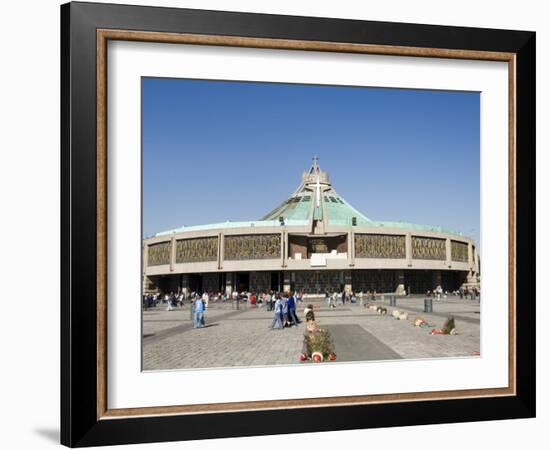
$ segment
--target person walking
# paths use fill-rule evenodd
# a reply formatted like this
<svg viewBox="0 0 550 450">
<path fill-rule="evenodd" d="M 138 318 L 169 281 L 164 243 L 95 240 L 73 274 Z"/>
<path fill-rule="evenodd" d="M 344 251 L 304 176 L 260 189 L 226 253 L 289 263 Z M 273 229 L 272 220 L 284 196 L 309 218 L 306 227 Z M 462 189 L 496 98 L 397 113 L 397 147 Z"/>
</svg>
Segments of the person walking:
<svg viewBox="0 0 550 450">
<path fill-rule="evenodd" d="M 338 295 L 336 291 L 334 291 L 331 298 L 331 302 L 329 306 L 334 307 L 336 306 Z"/>
<path fill-rule="evenodd" d="M 296 312 L 296 301 L 294 296 L 292 292 L 291 292 L 289 297 L 287 301 L 288 314 L 289 322 L 292 321 L 292 322 L 296 327 L 300 322 L 297 317 Z"/>
<path fill-rule="evenodd" d="M 282 316 L 283 326 L 285 327 L 289 327 L 290 325 L 289 320 L 288 299 L 288 293 L 285 292 L 282 297 L 281 299 L 282 311 Z"/>
<path fill-rule="evenodd" d="M 197 295 L 195 299 L 194 306 L 194 321 L 193 328 L 201 328 L 205 326 L 203 318 L 204 312 L 205 307 L 203 299 L 199 296 Z"/>
<path fill-rule="evenodd" d="M 267 292 L 266 296 L 265 294 L 265 300 L 267 308 L 267 311 L 271 311 L 273 310 L 272 305 L 272 297 L 270 292 Z"/>
<path fill-rule="evenodd" d="M 277 299 L 275 301 L 273 309 L 274 311 L 274 315 L 271 327 L 273 330 L 276 326 L 277 329 L 283 329 L 282 314 L 282 305 L 280 295 L 277 295 Z"/>
</svg>

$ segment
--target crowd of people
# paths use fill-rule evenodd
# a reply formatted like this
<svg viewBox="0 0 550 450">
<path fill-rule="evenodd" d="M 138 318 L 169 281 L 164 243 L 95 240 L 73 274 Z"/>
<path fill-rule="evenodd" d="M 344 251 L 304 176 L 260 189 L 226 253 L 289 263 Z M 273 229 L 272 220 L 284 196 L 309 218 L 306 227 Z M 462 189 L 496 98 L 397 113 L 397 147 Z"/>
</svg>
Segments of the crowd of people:
<svg viewBox="0 0 550 450">
<path fill-rule="evenodd" d="M 324 296 L 328 307 L 333 308 L 337 305 L 343 305 L 347 302 L 348 303 L 357 303 L 358 296 L 360 301 L 362 305 L 364 294 L 362 291 L 357 295 L 352 291 L 340 290 L 342 291 L 335 291 L 331 294 L 326 290 Z M 368 292 L 367 298 L 370 294 Z"/>
<path fill-rule="evenodd" d="M 145 310 L 161 305 L 165 307 L 168 312 L 183 307 L 186 303 L 190 303 L 193 320 L 193 328 L 200 328 L 205 327 L 207 309 L 211 300 L 215 302 L 226 302 L 231 300 L 237 303 L 243 302 L 250 306 L 265 307 L 267 311 L 274 313 L 270 329 L 281 329 L 299 325 L 301 321 L 297 314 L 297 303 L 303 303 L 304 293 L 300 291 L 277 292 L 271 290 L 258 293 L 245 291 L 241 292 L 234 291 L 230 293 L 212 292 L 192 292 L 186 295 L 183 291 L 178 293 L 171 292 L 163 294 L 151 293 L 143 295 L 143 306 Z M 352 291 L 335 291 L 331 294 L 326 290 L 324 295 L 327 307 L 331 308 L 348 303 L 359 303 L 362 307 L 365 301 L 376 300 L 377 291 L 369 291 L 356 293 Z M 452 292 L 453 295 L 462 298 L 477 299 L 480 293 L 477 287 L 470 288 L 463 287 Z M 438 286 L 433 290 L 426 291 L 427 297 L 435 297 L 437 301 L 447 297 L 448 292 Z"/>
<path fill-rule="evenodd" d="M 475 287 L 462 287 L 458 290 L 453 292 L 454 295 L 460 297 L 461 299 L 466 298 L 473 300 L 477 299 L 480 295 L 480 290 L 478 287 L 474 286 Z"/>
<path fill-rule="evenodd" d="M 210 300 L 217 301 L 222 298 L 221 293 L 207 292 L 202 293 L 192 292 L 186 296 L 183 291 L 179 293 L 172 292 L 163 294 L 157 293 L 151 293 L 143 295 L 143 303 L 144 309 L 155 307 L 162 305 L 166 305 L 166 310 L 172 310 L 178 307 L 181 307 L 188 303 L 193 305 L 198 294 L 205 302 L 207 306 Z"/>
<path fill-rule="evenodd" d="M 465 299 L 463 298 L 474 300 L 478 299 L 480 292 L 479 288 L 475 286 L 473 287 L 466 287 L 462 286 L 457 290 L 452 291 L 452 295 L 461 299 Z M 442 298 L 445 299 L 448 297 L 449 293 L 448 291 L 444 291 L 441 286 L 437 286 L 434 290 L 428 290 L 426 293 L 427 297 L 434 297 L 439 302 Z"/>
</svg>

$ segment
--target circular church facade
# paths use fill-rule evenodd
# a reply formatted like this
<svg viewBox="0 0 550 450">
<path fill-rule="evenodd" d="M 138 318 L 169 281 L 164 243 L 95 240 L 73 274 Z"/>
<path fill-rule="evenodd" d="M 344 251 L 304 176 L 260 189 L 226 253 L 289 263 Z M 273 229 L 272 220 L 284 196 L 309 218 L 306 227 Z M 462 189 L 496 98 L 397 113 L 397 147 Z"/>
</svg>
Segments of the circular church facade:
<svg viewBox="0 0 550 450">
<path fill-rule="evenodd" d="M 302 175 L 301 184 L 289 198 L 259 220 L 244 222 L 230 222 L 184 227 L 159 233 L 143 240 L 143 292 L 249 292 L 298 290 L 310 295 L 341 290 L 401 294 L 410 293 L 424 293 L 439 286 L 448 291 L 453 291 L 464 285 L 477 285 L 479 273 L 479 259 L 474 241 L 466 236 L 437 227 L 398 222 L 373 221 L 354 208 L 334 190 L 328 176 L 314 160 L 312 167 Z"/>
</svg>

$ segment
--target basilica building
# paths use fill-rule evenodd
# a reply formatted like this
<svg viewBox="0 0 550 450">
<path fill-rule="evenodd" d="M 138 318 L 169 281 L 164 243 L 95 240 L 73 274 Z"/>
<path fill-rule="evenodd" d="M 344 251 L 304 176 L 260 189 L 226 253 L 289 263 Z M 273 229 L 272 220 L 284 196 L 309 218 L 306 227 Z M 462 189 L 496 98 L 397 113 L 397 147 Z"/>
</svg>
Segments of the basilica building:
<svg viewBox="0 0 550 450">
<path fill-rule="evenodd" d="M 453 291 L 464 285 L 476 285 L 479 275 L 479 260 L 474 241 L 460 234 L 437 227 L 400 222 L 387 222 L 371 220 L 354 208 L 334 189 L 327 172 L 322 171 L 315 157 L 311 168 L 302 175 L 301 183 L 291 196 L 259 220 L 240 222 L 227 222 L 184 227 L 162 232 L 143 240 L 143 292 L 223 292 L 300 290 L 307 294 L 319 294 L 341 290 L 401 294 L 410 293 L 422 293 L 440 286 L 445 290 Z"/>
</svg>

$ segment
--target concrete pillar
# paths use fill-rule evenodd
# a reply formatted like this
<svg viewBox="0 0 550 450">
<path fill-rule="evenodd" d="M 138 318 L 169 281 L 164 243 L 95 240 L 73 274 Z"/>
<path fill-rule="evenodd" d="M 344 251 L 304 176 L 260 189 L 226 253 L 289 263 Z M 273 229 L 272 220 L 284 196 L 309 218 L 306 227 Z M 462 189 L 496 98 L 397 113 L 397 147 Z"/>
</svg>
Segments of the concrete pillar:
<svg viewBox="0 0 550 450">
<path fill-rule="evenodd" d="M 282 231 L 280 234 L 280 263 L 281 267 L 284 267 L 284 234 Z"/>
<path fill-rule="evenodd" d="M 146 269 L 148 265 L 148 247 L 146 244 L 142 244 L 142 292 L 146 292 L 148 290 L 148 286 L 150 282 L 149 278 L 146 275 Z"/>
<path fill-rule="evenodd" d="M 479 274 L 479 261 L 476 247 L 472 245 L 472 249 L 473 269 L 476 274 Z"/>
<path fill-rule="evenodd" d="M 449 268 L 451 268 L 452 264 L 452 246 L 451 241 L 448 237 L 446 240 L 446 266 Z"/>
<path fill-rule="evenodd" d="M 146 267 L 148 266 L 148 245 L 144 244 L 142 244 L 143 270 L 145 274 Z"/>
<path fill-rule="evenodd" d="M 344 291 L 349 294 L 352 290 L 353 289 L 352 282 L 352 275 L 351 271 L 347 270 L 345 271 L 344 272 Z"/>
<path fill-rule="evenodd" d="M 288 262 L 289 254 L 288 256 L 289 246 L 289 236 L 287 231 L 286 230 L 283 234 L 283 253 L 284 259 L 283 263 L 285 268 L 288 264 Z"/>
<path fill-rule="evenodd" d="M 235 273 L 231 272 L 227 272 L 226 274 L 225 289 L 225 293 L 230 296 L 234 290 L 234 287 Z"/>
<path fill-rule="evenodd" d="M 407 233 L 406 236 L 406 257 L 407 265 L 408 267 L 412 267 L 412 237 L 411 233 Z"/>
<path fill-rule="evenodd" d="M 347 233 L 347 260 L 350 267 L 354 266 L 354 233 L 355 232 L 351 231 Z"/>
<path fill-rule="evenodd" d="M 285 237 L 286 239 L 286 233 L 281 231 L 280 235 L 281 249 L 280 248 L 281 262 L 281 267 L 285 267 L 286 265 L 288 256 L 286 254 L 287 243 Z"/>
<path fill-rule="evenodd" d="M 174 267 L 176 258 L 176 241 L 174 236 L 172 236 L 170 243 L 170 272 L 174 271 Z"/>
<path fill-rule="evenodd" d="M 291 287 L 291 272 L 287 271 L 283 272 L 283 291 L 286 292 L 290 291 Z"/>
<path fill-rule="evenodd" d="M 468 262 L 470 269 L 466 278 L 466 285 L 477 285 L 477 278 L 476 249 L 470 242 L 468 245 Z"/>
<path fill-rule="evenodd" d="M 404 270 L 397 270 L 396 273 L 396 284 L 397 286 L 395 292 L 396 295 L 404 295 L 406 294 L 405 289 L 405 279 Z"/>
<path fill-rule="evenodd" d="M 155 289 L 156 286 L 151 289 L 149 287 L 151 284 L 154 285 L 154 282 L 150 278 L 145 275 L 143 277 L 143 284 L 142 289 L 143 287 L 143 293 L 146 293 L 152 290 L 156 290 Z"/>
<path fill-rule="evenodd" d="M 218 240 L 218 269 L 223 269 L 224 255 L 224 244 L 225 240 L 224 233 L 219 233 Z"/>
</svg>

